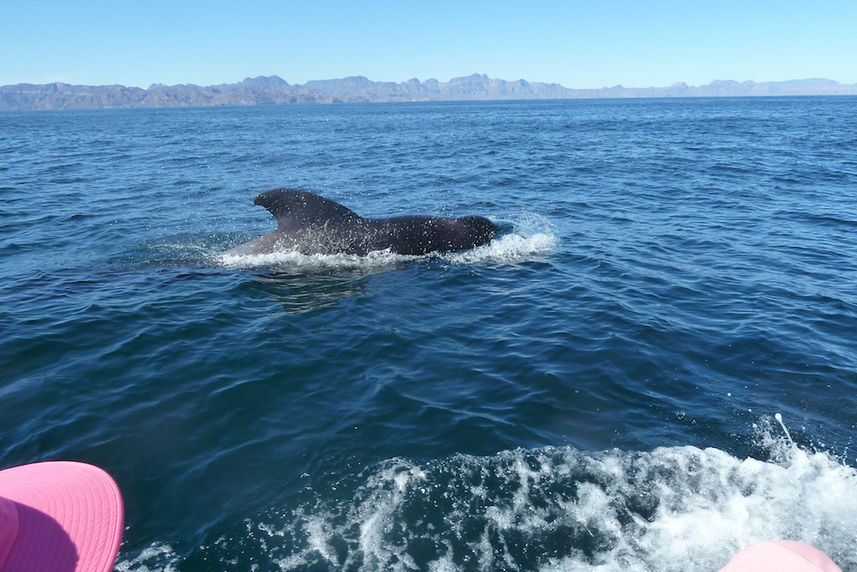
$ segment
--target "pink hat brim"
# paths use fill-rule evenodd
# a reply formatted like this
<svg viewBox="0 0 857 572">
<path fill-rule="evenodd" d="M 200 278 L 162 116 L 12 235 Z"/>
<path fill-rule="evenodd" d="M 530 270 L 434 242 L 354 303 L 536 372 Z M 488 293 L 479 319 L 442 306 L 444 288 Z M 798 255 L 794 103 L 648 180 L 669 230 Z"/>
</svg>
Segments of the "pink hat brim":
<svg viewBox="0 0 857 572">
<path fill-rule="evenodd" d="M 842 572 L 840 568 L 826 555 L 819 550 L 805 543 L 794 541 L 770 541 L 752 545 L 739 552 L 720 572 Z"/>
<path fill-rule="evenodd" d="M 26 570 L 48 570 L 62 572 L 80 571 L 107 572 L 112 570 L 120 546 L 124 517 L 123 504 L 118 486 L 108 474 L 100 468 L 83 463 L 67 461 L 50 461 L 15 467 L 0 471 L 0 496 L 15 503 L 18 517 L 18 532 L 5 563 L 0 563 L 3 572 L 14 572 Z"/>
</svg>

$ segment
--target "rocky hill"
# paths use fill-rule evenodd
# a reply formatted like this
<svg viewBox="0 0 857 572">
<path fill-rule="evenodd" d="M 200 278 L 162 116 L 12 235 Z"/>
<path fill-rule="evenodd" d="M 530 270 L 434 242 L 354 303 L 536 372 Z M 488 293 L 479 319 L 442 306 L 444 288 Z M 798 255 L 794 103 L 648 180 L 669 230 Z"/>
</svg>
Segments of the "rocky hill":
<svg viewBox="0 0 857 572">
<path fill-rule="evenodd" d="M 213 106 L 240 105 L 316 103 L 493 100 L 668 97 L 778 96 L 787 95 L 857 95 L 857 85 L 841 84 L 832 80 L 814 79 L 759 83 L 753 82 L 717 81 L 701 86 L 692 86 L 679 82 L 667 87 L 629 88 L 619 86 L 597 89 L 569 89 L 558 84 L 496 79 L 483 74 L 475 74 L 442 82 L 432 78 L 424 81 L 413 79 L 401 83 L 373 81 L 361 76 L 338 79 L 309 81 L 303 85 L 291 85 L 277 76 L 249 78 L 237 83 L 206 86 L 189 84 L 171 85 L 153 84 L 147 89 L 117 85 L 101 86 L 86 86 L 57 83 L 40 85 L 28 84 L 0 86 L 0 110 Z"/>
</svg>

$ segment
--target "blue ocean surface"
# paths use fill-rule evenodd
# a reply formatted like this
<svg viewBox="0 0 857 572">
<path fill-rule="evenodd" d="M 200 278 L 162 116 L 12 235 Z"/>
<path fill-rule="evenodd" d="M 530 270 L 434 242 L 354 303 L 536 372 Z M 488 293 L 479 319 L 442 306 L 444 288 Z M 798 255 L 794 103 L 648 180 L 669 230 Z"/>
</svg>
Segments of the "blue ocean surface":
<svg viewBox="0 0 857 572">
<path fill-rule="evenodd" d="M 821 548 L 845 570 L 857 569 L 857 97 L 362 104 L 1 113 L 0 137 L 0 469 L 38 460 L 71 459 L 98 464 L 114 476 L 123 492 L 127 520 L 117 570 L 585 570 L 662 571 L 717 570 L 744 546 L 767 539 L 799 539 Z M 494 241 L 470 251 L 412 257 L 377 251 L 367 256 L 278 254 L 236 257 L 222 252 L 275 228 L 275 220 L 252 199 L 275 186 L 310 190 L 371 217 L 413 214 L 489 216 L 501 229 Z"/>
</svg>

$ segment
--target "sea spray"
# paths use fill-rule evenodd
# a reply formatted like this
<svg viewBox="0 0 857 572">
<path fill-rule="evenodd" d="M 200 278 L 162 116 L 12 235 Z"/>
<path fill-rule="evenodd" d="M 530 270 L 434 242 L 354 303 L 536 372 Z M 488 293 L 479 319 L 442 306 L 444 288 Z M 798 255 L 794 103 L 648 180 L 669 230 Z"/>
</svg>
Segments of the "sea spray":
<svg viewBox="0 0 857 572">
<path fill-rule="evenodd" d="M 786 439 L 772 435 L 769 426 L 761 431 L 772 458 L 787 452 L 787 460 L 739 459 L 717 448 L 660 447 L 646 453 L 615 450 L 591 453 L 568 447 L 509 450 L 490 456 L 458 455 L 418 465 L 405 459 L 389 459 L 336 486 L 337 491 L 352 491 L 336 501 L 318 499 L 293 510 L 274 510 L 258 518 L 241 537 L 222 536 L 206 553 L 216 560 L 220 549 L 234 555 L 253 545 L 250 553 L 264 553 L 269 564 L 284 570 L 326 565 L 347 570 L 496 569 L 676 571 L 718 569 L 735 553 L 751 543 L 780 538 L 801 540 L 824 550 L 845 570 L 857 566 L 853 548 L 857 526 L 857 471 L 824 452 L 807 452 Z M 145 570 L 126 562 L 122 570 Z"/>
</svg>

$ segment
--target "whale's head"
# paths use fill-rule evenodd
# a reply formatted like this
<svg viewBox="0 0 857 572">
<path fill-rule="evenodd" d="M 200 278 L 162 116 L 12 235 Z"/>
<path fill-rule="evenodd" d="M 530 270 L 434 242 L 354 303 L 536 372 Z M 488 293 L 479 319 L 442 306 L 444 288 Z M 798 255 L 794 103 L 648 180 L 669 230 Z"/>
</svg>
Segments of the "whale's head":
<svg viewBox="0 0 857 572">
<path fill-rule="evenodd" d="M 467 227 L 470 236 L 473 242 L 473 246 L 479 246 L 488 242 L 494 238 L 498 231 L 498 227 L 492 222 L 485 217 L 477 216 L 466 216 L 458 219 L 459 222 Z"/>
</svg>

